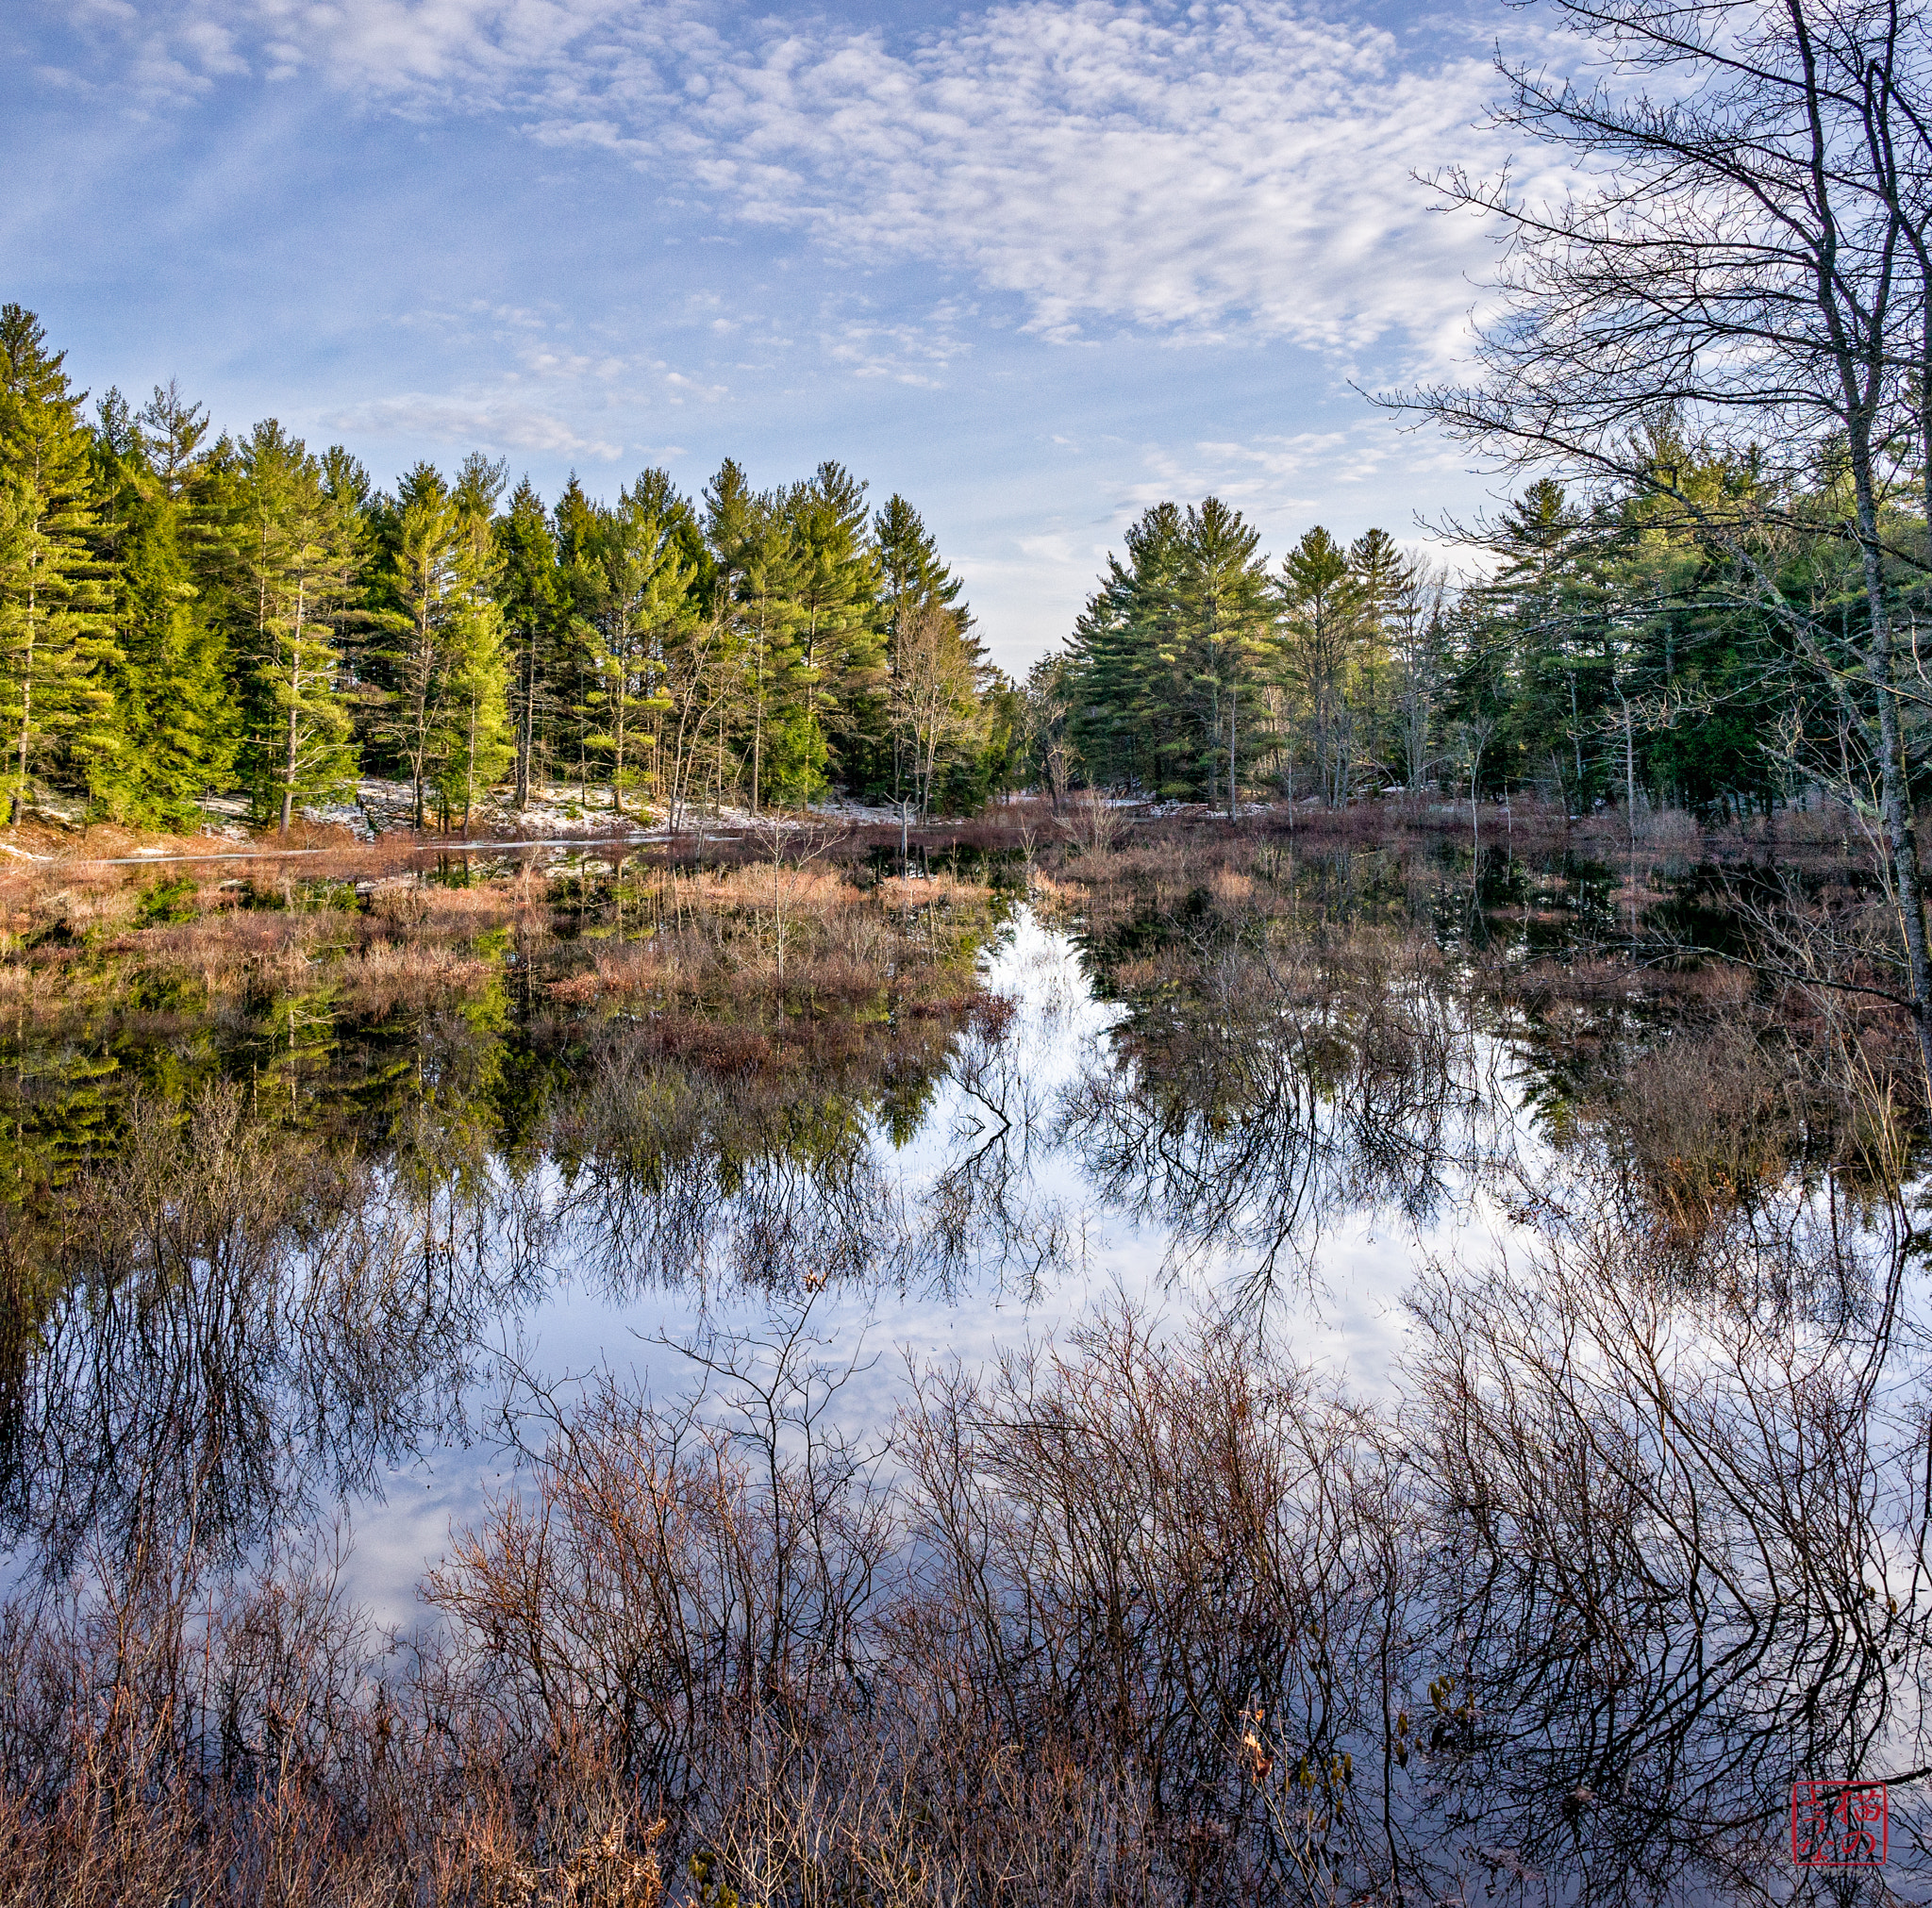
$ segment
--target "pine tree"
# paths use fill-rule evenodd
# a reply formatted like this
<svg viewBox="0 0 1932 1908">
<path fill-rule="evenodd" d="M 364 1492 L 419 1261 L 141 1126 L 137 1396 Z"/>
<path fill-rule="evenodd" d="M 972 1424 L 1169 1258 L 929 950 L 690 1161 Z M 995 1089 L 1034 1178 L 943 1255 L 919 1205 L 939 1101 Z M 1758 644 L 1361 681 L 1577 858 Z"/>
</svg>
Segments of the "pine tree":
<svg viewBox="0 0 1932 1908">
<path fill-rule="evenodd" d="M 540 727 L 555 710 L 555 697 L 549 692 L 562 621 L 558 545 L 541 498 L 525 476 L 512 495 L 508 511 L 496 523 L 497 601 L 502 613 L 508 648 L 514 770 L 513 805 L 521 812 L 528 804 Z"/>
<path fill-rule="evenodd" d="M 111 814 L 189 827 L 196 819 L 195 798 L 208 788 L 227 785 L 240 741 L 225 635 L 192 577 L 195 554 L 204 540 L 195 487 L 208 461 L 202 446 L 209 426 L 205 412 L 171 387 L 158 388 L 137 419 L 111 390 L 101 405 L 97 447 L 97 489 L 102 499 L 98 544 L 109 566 L 111 615 L 119 659 L 115 716 L 122 746 L 113 753 L 114 786 L 105 798 Z"/>
<path fill-rule="evenodd" d="M 13 821 L 29 795 L 34 769 L 44 762 L 71 785 L 90 788 L 110 779 L 118 740 L 113 722 L 112 672 L 115 661 L 102 566 L 93 551 L 92 436 L 78 414 L 84 393 L 74 392 L 64 369 L 64 353 L 50 352 L 38 318 L 16 304 L 0 307 L 0 735 L 4 735 Z"/>
<path fill-rule="evenodd" d="M 1260 534 L 1221 500 L 1211 497 L 1188 510 L 1182 528 L 1174 585 L 1176 651 L 1173 660 L 1191 691 L 1203 726 L 1198 770 L 1205 769 L 1207 800 L 1215 805 L 1224 767 L 1228 815 L 1236 816 L 1242 742 L 1242 690 L 1270 645 L 1273 619 L 1265 560 L 1257 555 Z M 1252 755 L 1255 738 L 1244 738 Z"/>
<path fill-rule="evenodd" d="M 870 540 L 864 485 L 837 462 L 822 462 L 812 479 L 785 492 L 783 509 L 796 560 L 792 587 L 807 722 L 823 743 L 825 764 L 842 770 L 861 766 L 863 721 L 884 681 L 884 634 L 879 606 L 879 556 Z"/>
<path fill-rule="evenodd" d="M 751 491 L 740 466 L 727 459 L 706 494 L 708 540 L 714 554 L 736 643 L 742 653 L 749 730 L 749 800 L 754 814 L 769 798 L 808 800 L 818 786 L 825 764 L 824 740 L 809 712 L 804 656 L 798 642 L 800 559 L 779 498 Z"/>
<path fill-rule="evenodd" d="M 667 689 L 666 655 L 687 642 L 701 622 L 693 565 L 686 558 L 690 544 L 679 535 L 684 511 L 666 473 L 647 471 L 598 523 L 594 543 L 596 580 L 592 612 L 584 622 L 601 725 L 590 742 L 610 757 L 613 806 L 622 814 L 625 789 L 635 782 L 638 763 L 657 753 L 657 720 L 675 706 Z"/>
<path fill-rule="evenodd" d="M 1362 603 L 1353 586 L 1348 552 L 1322 525 L 1309 529 L 1283 560 L 1278 586 L 1282 616 L 1281 655 L 1284 676 L 1308 725 L 1318 792 L 1326 805 L 1346 804 L 1353 790 L 1358 739 L 1351 691 L 1363 635 Z"/>
<path fill-rule="evenodd" d="M 356 754 L 331 618 L 341 611 L 342 591 L 355 582 L 352 530 L 339 501 L 325 492 L 322 464 L 273 419 L 258 424 L 239 455 L 241 563 L 254 600 L 253 672 L 256 681 L 255 720 L 243 754 L 259 809 L 274 815 L 286 835 L 297 802 L 337 795 L 356 775 Z"/>
<path fill-rule="evenodd" d="M 448 634 L 446 733 L 436 786 L 445 821 L 459 806 L 465 830 L 479 796 L 494 786 L 513 755 L 506 631 L 498 594 L 501 577 L 495 525 L 496 507 L 508 479 L 506 466 L 473 452 L 460 466 L 451 498 L 468 548 L 464 569 L 473 580 L 451 618 Z"/>
<path fill-rule="evenodd" d="M 493 555 L 486 529 L 479 534 L 475 517 L 432 465 L 418 463 L 403 479 L 394 504 L 383 513 L 386 552 L 380 580 L 386 603 L 379 619 L 383 641 L 373 653 L 382 668 L 387 702 L 381 730 L 410 781 L 415 826 L 424 826 L 426 792 L 447 788 L 443 778 L 450 756 L 464 747 L 465 717 L 458 678 L 459 660 L 502 636 L 500 619 L 485 616 Z"/>
<path fill-rule="evenodd" d="M 1078 620 L 1068 657 L 1069 734 L 1092 783 L 1187 798 L 1197 792 L 1201 765 L 1198 723 L 1189 718 L 1183 686 L 1175 677 L 1184 646 L 1177 588 L 1184 563 L 1182 512 L 1171 502 L 1150 506 L 1125 533 L 1126 561 L 1110 555 L 1102 585 Z"/>
<path fill-rule="evenodd" d="M 1540 479 L 1508 504 L 1483 539 L 1501 562 L 1491 579 L 1467 594 L 1460 622 L 1462 643 L 1452 696 L 1452 710 L 1463 722 L 1482 722 L 1493 735 L 1493 753 L 1520 777 L 1547 762 L 1553 767 L 1573 811 L 1580 809 L 1602 774 L 1592 738 L 1601 728 L 1608 687 L 1600 642 L 1591 641 L 1599 625 L 1591 526 L 1553 479 Z"/>
<path fill-rule="evenodd" d="M 443 750 L 436 785 L 445 815 L 459 807 L 465 830 L 478 798 L 495 785 L 514 758 L 515 749 L 508 700 L 509 673 L 500 613 L 495 604 L 479 600 L 467 605 L 453 621 L 449 635 L 447 721 L 453 732 Z"/>
</svg>

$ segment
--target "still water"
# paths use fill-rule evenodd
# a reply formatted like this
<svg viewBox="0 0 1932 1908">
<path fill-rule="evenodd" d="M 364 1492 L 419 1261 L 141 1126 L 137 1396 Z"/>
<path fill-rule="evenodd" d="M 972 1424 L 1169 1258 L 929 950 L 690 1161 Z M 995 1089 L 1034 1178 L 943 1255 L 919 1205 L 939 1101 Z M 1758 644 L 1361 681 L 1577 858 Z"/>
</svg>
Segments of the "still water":
<svg viewBox="0 0 1932 1908">
<path fill-rule="evenodd" d="M 630 1186 L 591 1187 L 547 1162 L 513 1202 L 541 1268 L 482 1328 L 469 1352 L 460 1435 L 403 1453 L 341 1505 L 347 1587 L 386 1621 L 418 1621 L 417 1582 L 493 1494 L 517 1488 L 516 1440 L 541 1441 L 550 1410 L 599 1371 L 662 1394 L 687 1391 L 705 1374 L 690 1353 L 735 1334 L 765 1345 L 804 1323 L 824 1369 L 843 1380 L 830 1406 L 852 1434 L 885 1443 L 909 1371 L 952 1359 L 987 1367 L 1006 1352 L 1064 1335 L 1098 1306 L 1133 1305 L 1174 1332 L 1230 1316 L 1364 1391 L 1387 1387 L 1405 1333 L 1404 1295 L 1422 1267 L 1435 1260 L 1487 1260 L 1507 1232 L 1507 1198 L 1544 1155 L 1501 1041 L 1458 1028 L 1447 1107 L 1434 1095 L 1419 1128 L 1413 1107 L 1317 1095 L 1274 1107 L 1289 1130 L 1269 1134 L 1265 1118 L 1209 1132 L 1167 1109 L 1144 1118 L 1138 1070 L 1118 1046 L 1122 1009 L 1098 998 L 1075 939 L 1021 907 L 983 960 L 987 987 L 1012 1008 L 967 1029 L 915 1132 L 898 1142 L 871 1120 L 857 1150 L 819 1175 L 771 1162 L 773 1184 L 701 1186 L 698 1229 L 637 1220 Z"/>
</svg>

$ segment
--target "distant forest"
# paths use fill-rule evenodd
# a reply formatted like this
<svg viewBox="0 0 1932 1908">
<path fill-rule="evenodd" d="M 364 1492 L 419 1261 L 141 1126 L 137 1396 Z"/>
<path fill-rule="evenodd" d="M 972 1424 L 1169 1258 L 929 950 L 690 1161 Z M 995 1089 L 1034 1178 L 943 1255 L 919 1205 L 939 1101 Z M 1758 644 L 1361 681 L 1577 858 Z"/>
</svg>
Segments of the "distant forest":
<svg viewBox="0 0 1932 1908">
<path fill-rule="evenodd" d="M 362 773 L 407 783 L 418 823 L 459 824 L 489 796 L 523 808 L 538 787 L 571 782 L 597 804 L 678 821 L 697 805 L 795 806 L 835 790 L 930 814 L 969 812 L 1003 789 L 1094 788 L 1233 807 L 1243 798 L 1346 803 L 1401 788 L 1492 795 L 1534 788 L 1577 810 L 1609 801 L 1737 812 L 1841 776 L 1829 681 L 1798 668 L 1779 595 L 1856 644 L 1863 612 L 1859 549 L 1841 535 L 1841 477 L 1821 466 L 1812 495 L 1782 490 L 1747 593 L 1736 588 L 1737 553 L 1705 549 L 1690 516 L 1657 498 L 1746 499 L 1758 479 L 1747 460 L 1701 457 L 1659 418 L 1626 489 L 1578 501 L 1546 479 L 1469 531 L 1485 580 L 1458 583 L 1414 561 L 1381 529 L 1344 544 L 1316 526 L 1273 567 L 1241 513 L 1220 500 L 1147 509 L 1110 561 L 1070 641 L 1015 686 L 989 663 L 957 577 L 907 498 L 869 507 L 865 484 L 836 463 L 766 491 L 729 460 L 695 499 L 656 469 L 602 503 L 572 478 L 553 504 L 479 453 L 448 473 L 419 462 L 387 491 L 340 445 L 315 454 L 272 419 L 227 436 L 172 384 L 138 408 L 112 390 L 89 413 L 34 314 L 9 304 L 0 314 L 0 768 L 13 808 L 58 793 L 123 822 L 190 825 L 205 793 L 246 790 L 264 822 L 343 795 Z"/>
<path fill-rule="evenodd" d="M 1152 506 L 1130 530 L 1066 648 L 1036 664 L 1027 685 L 1035 757 L 1046 776 L 1213 804 L 1256 794 L 1340 804 L 1395 789 L 1491 797 L 1533 789 L 1579 812 L 1600 805 L 1674 805 L 1720 816 L 1759 810 L 1820 785 L 1857 798 L 1835 683 L 1802 648 L 1822 619 L 1850 655 L 1870 613 L 1860 547 L 1843 535 L 1842 479 L 1823 469 L 1813 489 L 1765 495 L 1748 462 L 1698 454 L 1664 417 L 1651 428 L 1636 480 L 1584 500 L 1549 478 L 1534 482 L 1485 522 L 1455 532 L 1481 580 L 1457 580 L 1408 558 L 1387 532 L 1374 529 L 1345 546 L 1317 525 L 1271 571 L 1255 529 L 1221 501 Z M 1755 503 L 1766 525 L 1742 580 L 1736 551 L 1700 536 L 1683 495 L 1725 506 L 1724 524 Z M 1924 543 L 1924 524 L 1896 518 L 1889 526 L 1901 548 Z M 1922 586 L 1902 563 L 1907 593 Z"/>
<path fill-rule="evenodd" d="M 120 821 L 186 824 L 206 792 L 246 789 L 264 821 L 344 793 L 363 772 L 408 784 L 417 822 L 460 821 L 498 788 L 521 808 L 544 782 L 575 782 L 618 809 L 678 813 L 696 804 L 798 805 L 835 788 L 932 810 L 971 810 L 1013 778 L 1024 714 L 1019 693 L 987 662 L 960 589 L 911 504 L 897 494 L 870 511 L 863 482 L 830 461 L 807 480 L 761 492 L 728 460 L 697 500 L 651 469 L 607 505 L 571 479 L 553 505 L 479 453 L 449 473 L 419 462 L 387 491 L 340 445 L 316 453 L 270 419 L 242 436 L 214 435 L 206 411 L 170 384 L 139 408 L 110 390 L 92 414 L 32 312 L 0 307 L 0 769 L 14 806 L 58 790 Z"/>
</svg>

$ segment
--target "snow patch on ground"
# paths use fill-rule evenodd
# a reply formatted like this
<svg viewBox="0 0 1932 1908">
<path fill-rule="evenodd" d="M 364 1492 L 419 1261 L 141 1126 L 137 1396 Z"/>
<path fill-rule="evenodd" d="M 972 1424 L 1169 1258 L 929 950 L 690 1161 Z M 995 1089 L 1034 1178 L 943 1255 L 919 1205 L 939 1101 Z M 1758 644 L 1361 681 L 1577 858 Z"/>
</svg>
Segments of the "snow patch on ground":
<svg viewBox="0 0 1932 1908">
<path fill-rule="evenodd" d="M 303 805 L 298 811 L 304 820 L 319 824 L 344 827 L 351 831 L 358 840 L 374 840 L 376 832 L 367 814 L 360 806 L 342 804 Z"/>
<path fill-rule="evenodd" d="M 495 789 L 473 807 L 465 827 L 459 816 L 452 826 L 460 838 L 528 841 L 586 840 L 659 841 L 674 838 L 770 837 L 774 829 L 783 837 L 827 827 L 898 827 L 901 814 L 895 805 L 831 797 L 803 812 L 756 815 L 734 805 L 702 811 L 687 806 L 675 832 L 662 807 L 641 803 L 615 809 L 608 788 L 591 788 L 587 804 L 580 785 L 552 783 L 532 788 L 529 804 L 517 810 L 508 789 Z M 305 804 L 298 812 L 309 822 L 343 827 L 359 841 L 395 831 L 414 832 L 416 805 L 410 784 L 366 776 L 356 783 L 353 801 Z M 253 806 L 245 797 L 208 797 L 197 804 L 208 818 L 202 835 L 237 840 L 249 840 Z M 434 809 L 425 810 L 426 835 L 436 831 Z"/>
</svg>

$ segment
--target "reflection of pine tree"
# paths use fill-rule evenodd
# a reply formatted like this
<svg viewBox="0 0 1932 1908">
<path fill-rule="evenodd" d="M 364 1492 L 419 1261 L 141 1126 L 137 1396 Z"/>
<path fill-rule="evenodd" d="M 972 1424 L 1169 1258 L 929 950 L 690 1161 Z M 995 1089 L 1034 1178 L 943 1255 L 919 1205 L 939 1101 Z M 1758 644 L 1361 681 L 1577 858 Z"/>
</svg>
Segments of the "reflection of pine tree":
<svg viewBox="0 0 1932 1908">
<path fill-rule="evenodd" d="M 64 1024 L 57 1018 L 51 1025 L 23 1022 L 0 1050 L 0 1199 L 30 1202 L 65 1184 L 81 1163 L 112 1132 L 118 1087 L 123 1087 L 121 1058 L 105 1029 L 85 1019 Z"/>
<path fill-rule="evenodd" d="M 291 989 L 277 994 L 269 1007 L 259 1033 L 262 1054 L 256 1078 L 257 1110 L 299 1128 L 307 1123 L 304 1103 L 318 1095 L 336 1053 L 340 987 L 330 982 L 320 986 Z"/>
</svg>

